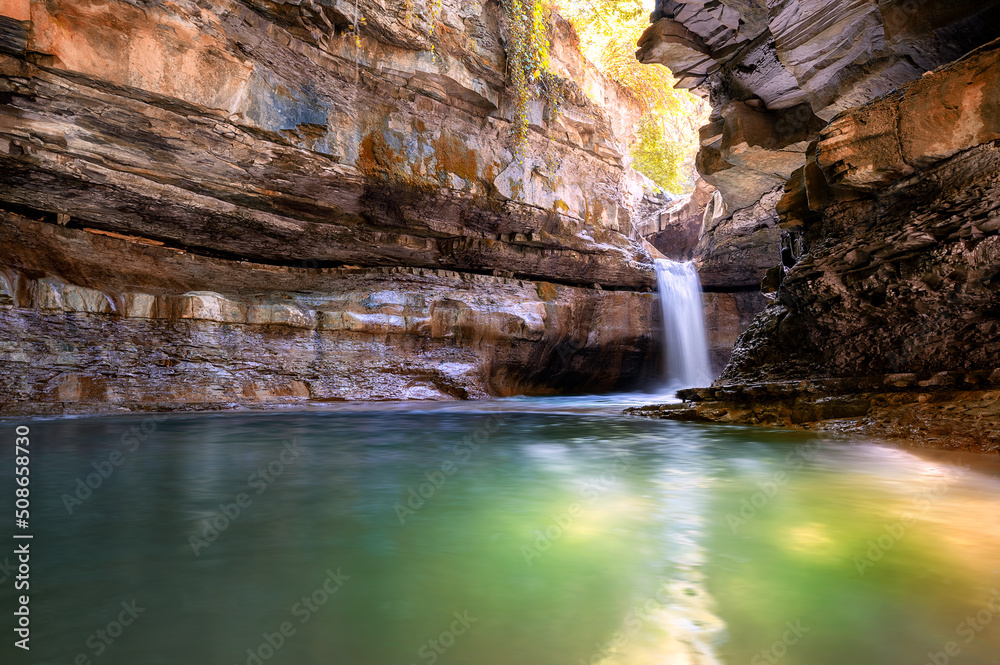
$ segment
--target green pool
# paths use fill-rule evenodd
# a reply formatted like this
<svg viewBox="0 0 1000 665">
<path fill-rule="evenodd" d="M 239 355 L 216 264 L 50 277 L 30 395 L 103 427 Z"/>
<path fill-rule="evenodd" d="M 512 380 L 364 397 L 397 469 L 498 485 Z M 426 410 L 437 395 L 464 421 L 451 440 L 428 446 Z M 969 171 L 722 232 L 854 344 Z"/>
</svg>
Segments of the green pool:
<svg viewBox="0 0 1000 665">
<path fill-rule="evenodd" d="M 402 406 L 329 412 L 104 417 L 32 421 L 31 652 L 15 651 L 9 627 L 3 650 L 25 663 L 233 665 L 248 663 L 375 665 L 540 665 L 751 664 L 996 665 L 1000 660 L 1000 469 L 995 457 L 929 452 L 795 433 L 631 419 L 603 410 L 539 399 L 447 407 Z M 12 576 L 1 571 L 0 604 L 8 618 L 17 598 Z M 3 500 L 13 503 L 13 457 L 6 454 L 0 467 Z M 14 422 L 0 425 L 12 441 Z"/>
</svg>

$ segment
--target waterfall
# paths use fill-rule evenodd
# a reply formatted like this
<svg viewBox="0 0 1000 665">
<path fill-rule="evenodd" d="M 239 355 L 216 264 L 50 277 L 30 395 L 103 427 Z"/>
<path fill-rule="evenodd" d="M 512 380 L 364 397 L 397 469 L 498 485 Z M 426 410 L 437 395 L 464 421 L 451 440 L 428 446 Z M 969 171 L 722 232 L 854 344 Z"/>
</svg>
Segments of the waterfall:
<svg viewBox="0 0 1000 665">
<path fill-rule="evenodd" d="M 709 362 L 704 322 L 700 280 L 692 262 L 677 262 L 659 258 L 655 263 L 665 339 L 665 371 L 668 387 L 674 390 L 684 388 L 709 386 L 713 379 Z"/>
</svg>

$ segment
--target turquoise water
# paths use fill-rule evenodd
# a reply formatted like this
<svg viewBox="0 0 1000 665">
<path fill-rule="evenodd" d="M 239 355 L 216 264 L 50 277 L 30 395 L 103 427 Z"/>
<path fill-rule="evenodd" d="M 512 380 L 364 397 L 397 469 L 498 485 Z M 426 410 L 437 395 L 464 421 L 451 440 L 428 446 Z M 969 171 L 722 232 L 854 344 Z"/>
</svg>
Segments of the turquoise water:
<svg viewBox="0 0 1000 665">
<path fill-rule="evenodd" d="M 1000 564 L 1000 468 L 995 457 L 917 451 L 787 432 L 654 421 L 617 416 L 612 402 L 510 400 L 491 404 L 371 407 L 335 412 L 137 416 L 32 421 L 32 650 L 20 653 L 6 628 L 3 663 L 101 663 L 427 665 L 731 664 L 1000 664 Z M 13 457 L 5 454 L 0 469 L 2 496 L 12 508 Z M 9 576 L 0 587 L 0 606 L 10 622 L 14 591 Z M 13 422 L 0 427 L 13 440 Z"/>
</svg>

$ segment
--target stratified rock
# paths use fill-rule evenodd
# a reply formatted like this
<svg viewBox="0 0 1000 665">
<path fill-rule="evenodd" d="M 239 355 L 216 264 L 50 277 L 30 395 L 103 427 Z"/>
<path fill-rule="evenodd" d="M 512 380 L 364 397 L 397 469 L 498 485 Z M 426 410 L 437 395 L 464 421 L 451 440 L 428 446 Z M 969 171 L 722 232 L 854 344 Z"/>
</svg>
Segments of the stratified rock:
<svg viewBox="0 0 1000 665">
<path fill-rule="evenodd" d="M 415 268 L 320 268 L 274 266 L 206 257 L 132 239 L 48 225 L 6 213 L 0 216 L 0 241 L 11 253 L 13 264 L 0 272 L 0 320 L 6 333 L 0 352 L 0 390 L 11 413 L 163 408 L 216 408 L 320 400 L 419 398 L 447 399 L 568 390 L 612 390 L 655 375 L 660 343 L 655 331 L 656 294 L 591 289 L 450 271 Z M 53 277 L 34 277 L 52 265 L 63 265 L 75 285 Z"/>
<path fill-rule="evenodd" d="M 705 323 L 712 373 L 718 377 L 729 363 L 736 343 L 740 336 L 752 323 L 757 314 L 766 308 L 768 301 L 763 294 L 756 290 L 723 292 L 710 291 L 703 294 L 705 314 Z"/>
<path fill-rule="evenodd" d="M 512 140 L 516 103 L 507 82 L 502 9 L 497 3 L 447 1 L 400 9 L 368 0 L 171 2 L 18 2 L 0 2 L 0 270 L 4 275 L 1 394 L 28 411 L 36 401 L 67 409 L 66 403 L 172 406 L 316 399 L 465 396 L 605 388 L 642 380 L 653 366 L 651 258 L 635 233 L 642 180 L 624 164 L 625 146 L 632 140 L 639 101 L 582 60 L 566 21 L 553 25 L 552 69 L 563 78 L 564 100 L 558 110 L 532 98 L 523 160 Z M 606 101 L 604 109 L 583 94 L 584 87 Z"/>
<path fill-rule="evenodd" d="M 706 217 L 704 228 L 696 252 L 703 287 L 710 290 L 744 289 L 748 287 L 758 287 L 766 273 L 776 262 L 781 233 L 774 208 L 781 195 L 781 189 L 775 189 L 751 208 L 741 210 L 730 216 L 716 217 L 711 220 Z"/>
<path fill-rule="evenodd" d="M 681 22 L 668 18 L 662 18 L 648 28 L 639 40 L 637 57 L 641 62 L 665 64 L 682 76 L 681 87 L 695 87 L 684 84 L 685 79 L 702 80 L 711 71 L 717 68 L 717 64 L 711 56 L 711 51 L 700 36 L 688 30 Z"/>
<path fill-rule="evenodd" d="M 919 445 L 984 452 L 1000 452 L 1000 433 L 995 426 L 1000 420 L 1000 383 L 976 374 L 944 373 L 916 382 L 917 374 L 874 376 L 863 379 L 834 379 L 750 384 L 736 387 L 685 390 L 678 393 L 685 404 L 652 405 L 628 409 L 625 413 L 647 417 L 696 422 L 718 422 L 788 427 L 833 432 L 837 434 L 882 439 L 902 439 Z"/>
<path fill-rule="evenodd" d="M 715 190 L 704 179 L 698 179 L 694 191 L 690 194 L 681 198 L 655 216 L 650 226 L 640 228 L 640 232 L 658 251 L 671 260 L 684 261 L 692 259 L 702 232 L 705 209 Z"/>
<path fill-rule="evenodd" d="M 782 223 L 803 239 L 808 250 L 796 256 L 778 290 L 776 303 L 743 336 L 722 381 L 731 384 L 816 377 L 854 377 L 875 374 L 936 373 L 993 369 L 1000 354 L 1000 319 L 997 315 L 997 290 L 1000 285 L 1000 151 L 996 109 L 1000 99 L 1000 40 L 891 94 L 838 116 L 822 134 L 803 173 L 790 183 L 781 205 Z M 947 90 L 973 91 L 957 99 Z M 910 108 L 904 121 L 899 106 Z"/>
<path fill-rule="evenodd" d="M 710 98 L 713 106 L 713 131 L 703 134 L 698 164 L 702 176 L 721 191 L 728 215 L 752 206 L 805 164 L 805 146 L 840 111 L 862 104 L 889 92 L 997 37 L 1000 23 L 1000 2 L 971 0 L 918 2 L 907 0 L 772 0 L 658 0 L 653 23 L 639 41 L 638 59 L 667 65 L 684 87 Z M 920 114 L 906 114 L 917 122 Z M 957 88 L 948 94 L 965 94 Z"/>
<path fill-rule="evenodd" d="M 829 285 L 822 296 L 810 292 L 825 267 L 814 266 L 806 252 L 825 250 L 859 225 L 883 225 L 873 221 L 883 210 L 847 214 L 841 206 L 889 187 L 948 157 L 997 139 L 997 104 L 983 85 L 990 76 L 969 66 L 963 75 L 933 71 L 1000 36 L 1000 1 L 815 0 L 658 0 L 649 28 L 639 41 L 638 59 L 667 65 L 683 87 L 712 101 L 710 123 L 702 128 L 696 168 L 718 193 L 707 206 L 702 236 L 694 253 L 703 282 L 710 291 L 736 293 L 760 283 L 770 269 L 769 292 L 773 294 L 786 269 L 807 256 L 799 271 L 807 285 L 781 295 L 780 304 L 743 339 L 728 380 L 748 380 L 761 358 L 755 351 L 758 339 L 771 339 L 792 297 L 846 302 L 843 285 Z M 838 334 L 839 325 L 826 329 L 813 322 L 788 333 L 772 351 L 818 346 L 826 336 Z M 845 249 L 839 264 L 860 273 L 879 263 L 878 252 L 864 246 Z M 938 236 L 917 223 L 905 242 L 908 251 L 937 241 Z M 843 371 L 799 360 L 798 353 L 786 363 L 788 372 Z M 895 282 L 895 274 L 878 274 L 869 288 L 881 293 Z M 760 373 L 780 372 L 776 355 Z M 837 113 L 870 102 L 864 114 Z M 706 316 L 726 318 L 726 309 L 713 310 L 711 301 Z M 977 235 L 989 221 L 977 221 L 971 227 Z M 830 221 L 843 213 L 842 229 Z M 911 206 L 902 194 L 893 204 Z M 914 80 L 905 92 L 893 92 Z M 850 214 L 870 218 L 860 222 Z"/>
</svg>

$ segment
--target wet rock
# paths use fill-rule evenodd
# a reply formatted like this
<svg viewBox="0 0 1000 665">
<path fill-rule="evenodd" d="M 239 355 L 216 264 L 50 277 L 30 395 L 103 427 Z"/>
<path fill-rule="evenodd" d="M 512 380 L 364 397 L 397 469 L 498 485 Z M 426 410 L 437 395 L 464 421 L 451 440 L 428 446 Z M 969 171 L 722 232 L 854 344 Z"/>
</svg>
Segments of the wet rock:
<svg viewBox="0 0 1000 665">
<path fill-rule="evenodd" d="M 761 283 L 761 294 L 772 294 L 776 292 L 780 286 L 784 276 L 785 268 L 781 264 L 768 270 L 765 274 L 765 276 Z"/>
<path fill-rule="evenodd" d="M 655 294 L 585 288 L 449 271 L 403 268 L 297 268 L 211 258 L 66 227 L 45 234 L 46 222 L 32 222 L 8 213 L 0 215 L 0 236 L 18 265 L 0 281 L 9 297 L 0 301 L 0 320 L 6 333 L 0 352 L 0 389 L 15 412 L 136 408 L 201 408 L 335 399 L 460 398 L 567 390 L 608 390 L 655 378 L 660 343 L 653 318 L 658 309 Z M 55 266 L 71 266 L 80 286 L 37 275 Z"/>
<path fill-rule="evenodd" d="M 903 439 L 917 444 L 986 452 L 1000 452 L 1000 437 L 995 426 L 1000 420 L 1000 392 L 986 387 L 976 389 L 956 388 L 930 377 L 923 388 L 914 389 L 916 375 L 866 376 L 853 381 L 834 380 L 764 383 L 749 385 L 679 391 L 677 396 L 686 401 L 681 404 L 653 405 L 628 409 L 626 413 L 639 416 L 698 422 L 718 422 L 789 427 L 833 432 L 843 435 L 882 439 Z"/>
</svg>

